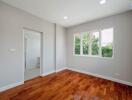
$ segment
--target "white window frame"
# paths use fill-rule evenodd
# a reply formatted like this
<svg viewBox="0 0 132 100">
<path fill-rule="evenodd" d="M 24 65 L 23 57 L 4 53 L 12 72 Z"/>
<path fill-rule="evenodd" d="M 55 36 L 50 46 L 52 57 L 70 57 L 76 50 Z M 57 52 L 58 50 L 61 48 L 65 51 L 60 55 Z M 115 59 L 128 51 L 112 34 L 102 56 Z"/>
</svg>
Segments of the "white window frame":
<svg viewBox="0 0 132 100">
<path fill-rule="evenodd" d="M 87 55 L 83 54 L 83 34 L 84 32 L 77 33 L 73 34 L 74 39 L 73 42 L 73 55 L 76 56 L 90 57 L 104 58 L 109 59 L 113 59 L 114 57 L 114 28 L 112 27 L 110 27 L 113 28 L 113 43 L 112 44 L 113 48 L 112 53 L 112 57 L 102 57 L 102 50 L 101 43 L 102 37 L 101 33 L 102 35 L 102 30 L 104 30 L 104 29 L 100 29 L 92 31 L 84 31 L 86 32 L 90 35 L 89 46 L 89 54 Z M 97 55 L 92 55 L 92 39 L 91 41 L 93 32 L 99 32 L 99 54 Z M 80 54 L 75 54 L 75 38 L 76 34 L 79 34 L 80 36 Z M 110 28 L 106 28 L 106 29 L 110 29 Z"/>
</svg>

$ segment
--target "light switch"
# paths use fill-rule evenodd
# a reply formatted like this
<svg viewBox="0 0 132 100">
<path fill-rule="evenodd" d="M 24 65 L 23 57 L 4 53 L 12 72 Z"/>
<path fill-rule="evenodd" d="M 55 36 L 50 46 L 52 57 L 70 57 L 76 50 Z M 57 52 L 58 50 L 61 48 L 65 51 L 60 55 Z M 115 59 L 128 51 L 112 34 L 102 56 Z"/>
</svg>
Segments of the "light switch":
<svg viewBox="0 0 132 100">
<path fill-rule="evenodd" d="M 11 52 L 15 52 L 16 50 L 17 49 L 12 49 L 14 48 L 8 50 Z"/>
</svg>

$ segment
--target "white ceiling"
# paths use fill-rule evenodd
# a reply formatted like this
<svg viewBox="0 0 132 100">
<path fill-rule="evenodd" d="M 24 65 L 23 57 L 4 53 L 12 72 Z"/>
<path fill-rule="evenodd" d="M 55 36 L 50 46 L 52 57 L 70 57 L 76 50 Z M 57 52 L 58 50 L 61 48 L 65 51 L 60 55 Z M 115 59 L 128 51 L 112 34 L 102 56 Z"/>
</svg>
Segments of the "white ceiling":
<svg viewBox="0 0 132 100">
<path fill-rule="evenodd" d="M 102 5 L 99 4 L 99 1 L 101 0 L 1 0 L 11 5 L 21 9 L 41 18 L 48 20 L 48 21 L 62 25 L 66 27 L 69 27 L 73 25 L 79 24 L 84 22 L 93 20 L 101 18 L 112 15 L 130 10 L 130 1 L 132 0 L 107 0 L 106 4 Z M 64 16 L 68 16 L 68 19 L 66 20 L 63 19 Z"/>
</svg>

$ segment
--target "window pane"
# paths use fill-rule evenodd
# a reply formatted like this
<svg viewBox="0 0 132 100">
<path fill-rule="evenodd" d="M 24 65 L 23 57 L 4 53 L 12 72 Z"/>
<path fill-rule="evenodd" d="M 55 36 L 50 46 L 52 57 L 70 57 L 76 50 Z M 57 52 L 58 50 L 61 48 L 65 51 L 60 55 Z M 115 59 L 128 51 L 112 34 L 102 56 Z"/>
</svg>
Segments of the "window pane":
<svg viewBox="0 0 132 100">
<path fill-rule="evenodd" d="M 86 32 L 84 32 L 83 35 L 83 53 L 84 55 L 88 55 L 89 53 L 89 39 L 90 37 L 88 33 Z"/>
<path fill-rule="evenodd" d="M 99 55 L 99 32 L 93 32 L 92 35 L 92 55 Z"/>
<path fill-rule="evenodd" d="M 113 28 L 108 28 L 110 29 L 106 29 L 102 30 L 102 35 L 101 33 L 102 37 L 101 43 L 102 51 L 102 57 L 112 57 L 113 55 Z"/>
<path fill-rule="evenodd" d="M 74 42 L 75 46 L 74 51 L 75 49 L 75 54 L 80 54 L 80 45 L 81 41 L 80 38 L 80 34 L 76 34 L 75 37 L 75 41 Z"/>
</svg>

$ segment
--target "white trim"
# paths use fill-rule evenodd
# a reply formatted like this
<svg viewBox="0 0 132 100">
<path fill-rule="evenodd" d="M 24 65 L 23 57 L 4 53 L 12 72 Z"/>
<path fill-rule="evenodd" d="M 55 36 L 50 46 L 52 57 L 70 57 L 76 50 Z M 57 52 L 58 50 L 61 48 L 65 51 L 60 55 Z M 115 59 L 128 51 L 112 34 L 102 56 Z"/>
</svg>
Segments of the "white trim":
<svg viewBox="0 0 132 100">
<path fill-rule="evenodd" d="M 92 56 L 92 32 L 87 33 L 89 34 L 89 54 L 87 55 Z"/>
<path fill-rule="evenodd" d="M 63 67 L 65 68 L 57 69 L 56 72 L 58 72 L 68 69 L 67 67 Z"/>
<path fill-rule="evenodd" d="M 102 39 L 101 30 L 99 30 L 99 56 L 102 57 L 102 53 L 101 42 Z"/>
<path fill-rule="evenodd" d="M 52 71 L 48 72 L 40 75 L 43 77 L 54 73 L 57 71 Z"/>
<path fill-rule="evenodd" d="M 89 72 L 76 69 L 72 68 L 68 68 L 68 70 L 74 71 L 86 74 L 97 77 L 101 78 L 112 81 L 123 84 L 127 85 L 132 86 L 132 83 L 127 81 L 122 80 L 111 77 L 97 74 Z"/>
<path fill-rule="evenodd" d="M 69 68 L 65 67 L 63 68 L 55 70 L 57 71 L 52 71 L 45 73 L 41 75 L 42 77 L 55 73 L 68 69 Z"/>
<path fill-rule="evenodd" d="M 54 27 L 54 49 L 55 47 L 54 52 L 54 69 L 56 72 L 56 66 L 57 58 L 56 60 L 57 54 L 56 56 L 57 52 L 57 47 L 56 49 L 57 45 L 56 41 L 57 39 L 57 24 L 55 22 Z"/>
<path fill-rule="evenodd" d="M 19 82 L 8 85 L 0 88 L 0 92 L 2 92 L 9 89 L 13 88 L 20 85 L 24 84 L 24 81 L 20 82 Z"/>
<path fill-rule="evenodd" d="M 113 55 L 112 57 L 102 57 L 98 55 L 99 56 L 93 55 L 75 55 L 73 56 L 79 57 L 83 57 L 96 58 L 109 60 L 113 60 L 114 59 Z"/>
<path fill-rule="evenodd" d="M 23 74 L 23 80 L 24 82 L 24 78 L 25 66 L 25 45 L 24 41 L 25 43 L 24 37 L 25 39 L 24 33 L 24 29 L 23 27 L 22 34 L 22 62 L 23 70 L 22 68 Z"/>
<path fill-rule="evenodd" d="M 80 55 L 83 55 L 83 33 L 81 33 L 80 36 Z M 75 48 L 74 49 L 75 51 Z"/>
<path fill-rule="evenodd" d="M 25 71 L 25 47 L 24 43 L 25 39 L 24 41 L 25 35 L 25 31 L 24 33 L 25 30 L 30 31 L 36 32 L 36 33 L 40 34 L 40 38 L 41 36 L 40 41 L 40 54 L 41 52 L 40 57 L 40 76 L 42 76 L 43 70 L 43 66 L 42 68 L 43 64 L 43 36 L 44 36 L 43 32 L 38 31 L 28 28 L 23 27 L 23 81 L 25 81 L 24 73 Z"/>
<path fill-rule="evenodd" d="M 41 44 L 40 49 L 40 55 L 41 53 L 40 58 L 40 77 L 42 75 L 43 71 L 43 58 L 44 48 L 43 50 L 44 46 L 44 40 L 43 36 L 44 38 L 44 33 L 42 32 L 40 32 L 41 39 L 40 42 L 40 46 Z"/>
</svg>

